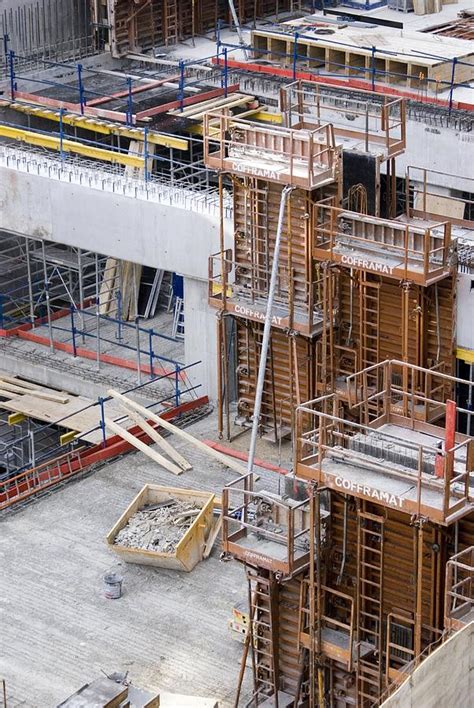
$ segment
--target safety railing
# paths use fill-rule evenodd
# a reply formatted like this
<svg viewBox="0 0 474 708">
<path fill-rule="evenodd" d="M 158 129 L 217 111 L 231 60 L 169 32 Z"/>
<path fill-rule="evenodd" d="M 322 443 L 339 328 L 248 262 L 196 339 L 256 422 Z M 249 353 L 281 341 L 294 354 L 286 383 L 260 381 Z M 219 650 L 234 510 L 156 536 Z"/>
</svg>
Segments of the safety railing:
<svg viewBox="0 0 474 708">
<path fill-rule="evenodd" d="M 252 52 L 254 59 L 263 60 L 267 63 L 275 63 L 288 69 L 280 69 L 278 73 L 297 79 L 302 70 L 305 77 L 314 74 L 335 84 L 385 93 L 387 84 L 393 84 L 392 92 L 404 86 L 412 91 L 404 93 L 419 101 L 445 104 L 451 110 L 458 105 L 454 100 L 457 87 L 468 88 L 474 65 L 468 52 L 463 56 L 444 56 L 439 50 L 439 45 L 423 57 L 421 53 L 402 51 L 398 48 L 374 46 L 357 47 L 338 38 L 315 37 L 314 33 L 299 32 L 297 27 L 277 25 L 274 29 L 267 26 L 253 31 L 250 44 L 246 45 L 246 50 Z M 241 49 L 239 45 L 217 39 L 219 52 Z M 442 66 L 444 76 L 432 75 L 429 64 L 435 63 Z M 263 71 L 270 74 L 274 71 L 274 66 L 264 66 Z M 243 67 L 243 62 L 234 62 L 230 65 Z M 447 95 L 445 99 L 438 98 L 444 91 Z M 426 66 L 425 58 L 432 60 Z"/>
<path fill-rule="evenodd" d="M 454 431 L 456 413 L 466 413 L 451 401 L 435 401 L 416 391 L 405 393 L 410 399 L 410 405 L 404 409 L 408 416 L 400 415 L 400 386 L 392 386 L 392 368 L 407 366 L 400 362 L 384 362 L 383 384 L 378 391 L 365 390 L 366 399 L 373 403 L 383 401 L 382 412 L 369 426 L 344 419 L 339 415 L 340 400 L 337 394 L 326 395 L 303 404 L 296 409 L 296 473 L 303 478 L 315 480 L 334 489 L 418 515 L 423 514 L 437 521 L 448 524 L 473 509 L 474 498 L 472 494 L 474 439 Z M 427 431 L 425 423 L 416 417 L 418 405 L 437 404 L 446 418 L 446 429 L 431 425 Z M 360 469 L 364 469 L 364 484 L 360 483 Z M 442 374 L 437 375 L 453 382 L 458 380 Z M 354 389 L 353 380 L 347 384 Z M 435 375 L 425 370 L 427 376 Z M 463 382 L 467 387 L 473 383 Z"/>
<path fill-rule="evenodd" d="M 355 649 L 355 599 L 349 595 L 323 584 L 320 587 L 320 597 L 318 605 L 322 608 L 320 617 L 316 619 L 317 626 L 311 629 L 311 612 L 309 607 L 303 607 L 299 639 L 302 646 L 308 649 L 313 647 L 313 635 L 316 639 L 316 651 L 331 659 L 345 664 L 347 671 L 351 672 L 353 668 Z M 309 579 L 302 581 L 306 587 L 301 591 L 307 595 L 312 592 L 317 592 L 317 585 L 312 590 Z"/>
<path fill-rule="evenodd" d="M 474 620 L 474 546 L 470 546 L 450 558 L 446 566 L 445 615 L 445 628 L 449 631 L 456 630 Z"/>
<path fill-rule="evenodd" d="M 6 473 L 0 477 L 0 511 L 49 487 L 82 470 L 85 463 L 84 452 L 101 446 L 105 448 L 108 445 L 105 403 L 112 398 L 107 396 L 88 403 L 82 409 L 74 411 L 74 415 L 95 409 L 97 413 L 97 425 L 85 431 L 75 431 L 66 425 L 67 419 L 73 417 L 71 413 L 51 423 L 43 423 L 39 421 L 29 421 L 29 431 L 25 435 L 22 430 L 2 447 L 1 453 L 8 456 L 8 450 L 17 449 L 19 444 L 29 444 L 28 450 L 21 460 L 16 456 L 17 466 L 12 464 Z M 192 386 L 188 378 L 188 371 L 197 365 L 197 362 L 180 369 L 178 377 L 173 373 L 159 375 L 124 392 L 126 394 L 136 392 L 153 397 L 154 401 L 145 407 L 156 413 L 157 407 L 161 407 L 163 411 L 180 410 L 179 406 L 186 406 L 191 409 L 201 399 L 194 400 L 200 384 Z M 157 384 L 171 382 L 168 392 L 163 395 L 161 388 L 157 389 Z M 128 416 L 125 411 L 119 422 L 127 421 Z M 100 442 L 92 442 L 91 434 L 97 434 L 92 437 Z M 162 397 L 156 396 L 159 389 Z"/>
<path fill-rule="evenodd" d="M 254 263 L 237 262 L 232 257 L 232 250 L 228 250 L 210 255 L 208 275 L 208 295 L 210 304 L 248 319 L 262 322 L 265 318 L 271 270 L 261 265 L 257 254 Z M 279 267 L 273 307 L 273 325 L 282 329 L 290 328 L 305 334 L 313 334 L 325 327 L 329 316 L 327 306 L 325 307 L 327 289 L 329 285 L 328 279 L 334 276 L 326 271 L 316 276 L 313 282 L 308 281 L 301 273 L 297 274 L 282 263 Z"/>
<path fill-rule="evenodd" d="M 466 192 L 452 190 L 451 185 L 456 183 L 458 176 L 410 165 L 406 169 L 405 193 L 407 218 L 448 218 L 451 223 L 474 228 L 474 199 L 466 198 Z M 470 186 L 469 193 L 474 195 L 474 179 L 463 175 L 463 182 L 467 181 Z M 441 195 L 435 185 L 445 184 L 448 189 Z"/>
<path fill-rule="evenodd" d="M 333 207 L 325 201 L 314 204 L 314 231 L 313 256 L 320 260 L 328 260 L 353 268 L 376 273 L 403 280 L 409 279 L 422 285 L 427 285 L 450 274 L 451 270 L 450 258 L 451 226 L 449 222 L 438 223 L 427 226 L 419 226 L 413 223 L 379 218 Z"/>
<path fill-rule="evenodd" d="M 280 105 L 287 127 L 313 129 L 327 123 L 332 123 L 337 140 L 342 139 L 346 147 L 350 147 L 380 155 L 385 159 L 390 159 L 404 152 L 406 143 L 406 111 L 404 99 L 383 96 L 377 102 L 371 98 L 351 98 L 350 96 L 338 97 L 313 82 L 299 80 L 283 86 L 280 93 Z"/>
<path fill-rule="evenodd" d="M 274 126 L 270 127 L 246 120 L 235 118 L 223 112 L 215 112 L 205 113 L 203 125 L 204 147 L 204 163 L 210 168 L 229 171 L 239 175 L 262 178 L 271 181 L 306 189 L 312 189 L 335 181 L 339 172 L 341 151 L 336 145 L 333 127 L 329 124 L 323 125 L 313 130 L 293 130 L 289 128 Z"/>
<path fill-rule="evenodd" d="M 395 413 L 407 418 L 412 418 L 425 422 L 432 422 L 443 417 L 445 410 L 445 401 L 453 396 L 456 383 L 462 381 L 444 373 L 444 361 L 429 368 L 423 368 L 394 360 L 388 360 L 348 375 L 346 382 L 349 406 L 353 411 L 360 410 L 362 420 L 367 422 L 384 414 Z"/>
<path fill-rule="evenodd" d="M 224 551 L 254 567 L 267 569 L 285 576 L 290 576 L 306 567 L 309 561 L 309 501 L 305 500 L 297 502 L 265 491 L 254 491 L 254 475 L 250 473 L 236 479 L 224 488 L 222 496 L 222 517 L 223 521 L 222 542 Z"/>
</svg>

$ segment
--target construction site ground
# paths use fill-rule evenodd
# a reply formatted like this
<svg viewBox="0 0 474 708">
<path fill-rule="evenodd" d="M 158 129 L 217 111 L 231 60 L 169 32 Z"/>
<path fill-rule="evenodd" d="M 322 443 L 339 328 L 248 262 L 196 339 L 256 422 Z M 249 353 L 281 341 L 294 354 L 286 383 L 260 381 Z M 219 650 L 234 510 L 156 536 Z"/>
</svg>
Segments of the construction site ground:
<svg viewBox="0 0 474 708">
<path fill-rule="evenodd" d="M 0 541 L 0 600 L 3 618 L 0 675 L 6 679 L 9 707 L 50 708 L 103 672 L 127 671 L 133 683 L 142 687 L 218 699 L 220 707 L 233 705 L 243 645 L 232 639 L 227 625 L 234 603 L 247 598 L 245 575 L 240 563 L 220 561 L 220 546 L 217 542 L 209 559 L 198 564 L 191 573 L 121 563 L 105 544 L 106 534 L 145 483 L 213 491 L 218 495 L 225 484 L 235 478 L 237 474 L 173 436 L 168 440 L 194 465 L 192 470 L 176 477 L 140 453 L 130 453 L 95 470 L 1 519 Z M 123 596 L 116 601 L 104 598 L 103 574 L 111 568 L 123 575 Z M 217 440 L 215 414 L 210 415 L 187 428 L 196 438 Z M 260 439 L 256 456 L 277 463 L 279 455 L 277 447 Z M 276 491 L 279 475 L 258 469 L 264 489 Z M 250 668 L 242 685 L 244 704 L 251 696 Z M 291 450 L 286 441 L 282 450 L 282 464 L 289 467 Z M 238 449 L 248 449 L 248 432 L 235 442 Z"/>
</svg>

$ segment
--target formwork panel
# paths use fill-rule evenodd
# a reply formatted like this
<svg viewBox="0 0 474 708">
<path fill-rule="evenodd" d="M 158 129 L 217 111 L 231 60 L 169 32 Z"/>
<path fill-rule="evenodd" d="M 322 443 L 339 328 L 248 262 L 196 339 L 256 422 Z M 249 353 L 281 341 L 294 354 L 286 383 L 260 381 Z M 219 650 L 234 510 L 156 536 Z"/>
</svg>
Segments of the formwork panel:
<svg viewBox="0 0 474 708">
<path fill-rule="evenodd" d="M 284 332 L 272 328 L 263 394 L 261 423 L 263 431 L 271 431 L 280 428 L 280 423 L 286 427 L 291 425 L 294 406 L 298 399 L 298 390 L 300 401 L 313 394 L 313 382 L 311 362 L 314 345 L 302 337 L 289 338 Z M 249 422 L 253 412 L 260 351 L 263 332 L 263 324 L 236 319 L 237 327 L 237 369 L 238 391 L 238 415 Z"/>
</svg>

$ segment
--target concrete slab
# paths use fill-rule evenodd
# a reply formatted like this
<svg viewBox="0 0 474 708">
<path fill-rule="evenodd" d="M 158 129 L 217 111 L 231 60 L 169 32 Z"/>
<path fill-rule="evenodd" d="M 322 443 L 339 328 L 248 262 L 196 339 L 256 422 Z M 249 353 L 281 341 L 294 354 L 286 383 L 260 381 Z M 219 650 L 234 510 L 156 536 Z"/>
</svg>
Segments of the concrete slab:
<svg viewBox="0 0 474 708">
<path fill-rule="evenodd" d="M 170 484 L 169 474 L 140 453 L 132 453 L 1 520 L 0 541 L 0 606 L 2 613 L 2 651 L 0 659 L 0 675 L 6 679 L 9 706 L 23 705 L 33 708 L 54 706 L 103 671 L 128 671 L 133 683 L 146 689 L 214 697 L 223 707 L 232 705 L 242 650 L 241 644 L 232 641 L 227 625 L 234 604 L 246 597 L 246 583 L 242 566 L 236 562 L 220 563 L 218 543 L 211 556 L 188 574 L 133 565 L 119 565 L 105 543 L 105 535 L 144 483 Z M 236 474 L 175 439 L 172 443 L 193 463 L 193 470 L 171 480 L 174 486 L 196 488 L 218 492 Z M 107 600 L 103 594 L 102 575 L 112 567 L 124 575 L 123 596 L 118 600 Z M 188 429 L 201 438 L 217 437 L 214 418 L 206 418 Z M 262 471 L 262 488 L 276 491 L 278 475 Z M 243 701 L 249 700 L 251 684 L 249 671 L 243 689 Z M 266 444 L 257 451 L 259 456 L 265 456 Z"/>
</svg>

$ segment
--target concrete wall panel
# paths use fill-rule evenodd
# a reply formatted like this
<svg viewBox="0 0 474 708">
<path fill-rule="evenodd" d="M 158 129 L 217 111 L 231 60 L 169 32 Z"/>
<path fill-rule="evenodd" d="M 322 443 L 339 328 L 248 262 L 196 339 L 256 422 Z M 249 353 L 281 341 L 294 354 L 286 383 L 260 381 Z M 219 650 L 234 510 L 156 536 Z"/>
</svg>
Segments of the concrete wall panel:
<svg viewBox="0 0 474 708">
<path fill-rule="evenodd" d="M 406 682 L 386 701 L 382 704 L 382 708 L 466 708 L 472 704 L 474 685 L 473 677 L 474 655 L 474 623 L 472 622 L 455 634 L 435 651 L 417 668 Z"/>
</svg>

